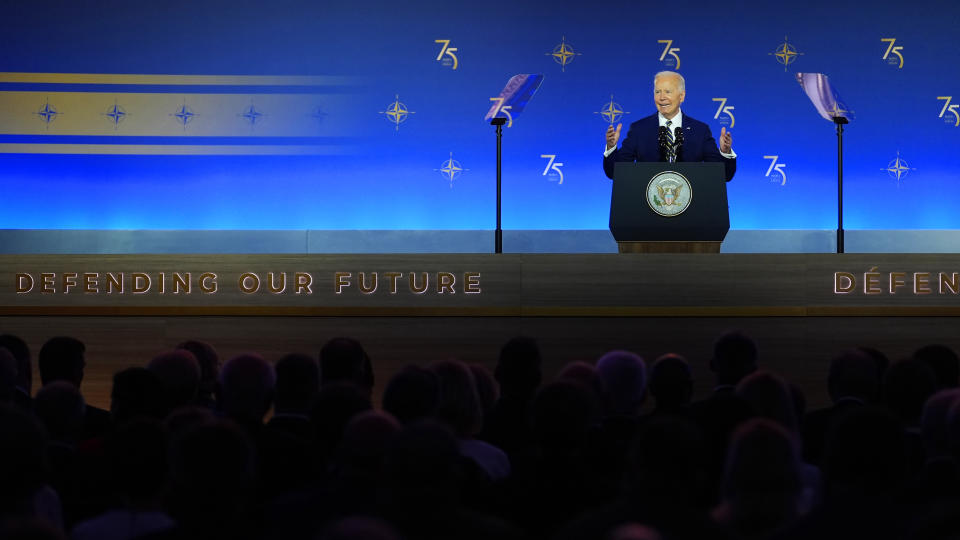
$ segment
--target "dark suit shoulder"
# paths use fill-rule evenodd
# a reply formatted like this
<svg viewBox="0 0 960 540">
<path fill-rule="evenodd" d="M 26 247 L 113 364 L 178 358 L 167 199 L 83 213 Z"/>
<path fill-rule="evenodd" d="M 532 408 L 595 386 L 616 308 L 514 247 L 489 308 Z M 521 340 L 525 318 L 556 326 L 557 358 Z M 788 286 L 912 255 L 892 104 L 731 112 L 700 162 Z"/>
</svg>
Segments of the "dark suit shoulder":
<svg viewBox="0 0 960 540">
<path fill-rule="evenodd" d="M 658 114 L 656 113 L 648 116 L 640 119 L 631 123 L 629 127 L 632 131 L 635 128 L 639 128 L 641 129 L 652 124 L 659 125 Z"/>
</svg>

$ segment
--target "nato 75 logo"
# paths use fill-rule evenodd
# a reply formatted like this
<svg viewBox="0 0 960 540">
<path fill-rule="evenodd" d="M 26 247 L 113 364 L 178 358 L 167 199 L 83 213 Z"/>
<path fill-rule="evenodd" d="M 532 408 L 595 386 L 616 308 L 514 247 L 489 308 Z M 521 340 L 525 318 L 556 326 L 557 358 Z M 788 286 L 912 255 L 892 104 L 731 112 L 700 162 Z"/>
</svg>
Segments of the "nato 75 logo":
<svg viewBox="0 0 960 540">
<path fill-rule="evenodd" d="M 765 177 L 771 178 L 771 182 L 775 182 L 779 180 L 781 186 L 785 185 L 787 180 L 787 176 L 784 170 L 786 165 L 783 163 L 778 163 L 779 155 L 765 155 L 763 159 L 770 159 L 771 163 L 765 175 Z M 779 175 L 775 174 L 773 173 L 778 173 Z"/>
<path fill-rule="evenodd" d="M 658 43 L 664 44 L 664 48 L 659 60 L 665 63 L 668 67 L 672 67 L 675 69 L 679 69 L 681 61 L 679 56 L 675 54 L 681 50 L 677 47 L 672 47 L 673 43 L 673 40 L 658 40 Z M 671 62 L 666 58 L 668 55 L 672 56 L 675 62 L 675 65 L 671 66 Z"/>
<path fill-rule="evenodd" d="M 733 128 L 735 123 L 735 119 L 733 114 L 734 106 L 726 106 L 727 98 L 712 98 L 712 101 L 720 103 L 716 112 L 713 118 L 719 120 L 721 124 L 725 124 L 725 119 L 721 119 L 719 115 L 724 114 L 729 117 L 729 127 Z"/>
<path fill-rule="evenodd" d="M 452 70 L 456 70 L 458 66 L 458 58 L 454 53 L 459 49 L 455 47 L 450 47 L 451 41 L 450 39 L 438 39 L 434 42 L 443 45 L 436 59 L 438 61 L 445 66 L 452 66 Z M 445 58 L 446 56 L 450 58 Z"/>
<path fill-rule="evenodd" d="M 897 64 L 897 59 L 892 58 L 890 54 L 896 55 L 899 59 L 898 69 L 903 69 L 904 58 L 901 52 L 904 47 L 902 46 L 895 46 L 896 38 L 881 38 L 881 41 L 889 44 L 884 54 L 882 59 L 887 61 L 891 66 Z"/>
<path fill-rule="evenodd" d="M 944 118 L 946 113 L 948 112 L 952 113 L 955 119 L 954 126 L 960 126 L 960 112 L 958 112 L 958 108 L 960 108 L 960 104 L 951 104 L 952 96 L 938 96 L 936 100 L 943 100 L 945 103 L 939 114 L 939 118 Z M 945 121 L 950 124 L 950 119 L 948 116 Z"/>
<path fill-rule="evenodd" d="M 542 154 L 541 157 L 549 160 L 542 174 L 543 176 L 554 177 L 559 177 L 558 185 L 563 185 L 563 174 L 560 168 L 564 164 L 556 161 L 556 155 L 546 154 Z M 551 181 L 555 181 L 551 178 L 547 178 Z"/>
</svg>

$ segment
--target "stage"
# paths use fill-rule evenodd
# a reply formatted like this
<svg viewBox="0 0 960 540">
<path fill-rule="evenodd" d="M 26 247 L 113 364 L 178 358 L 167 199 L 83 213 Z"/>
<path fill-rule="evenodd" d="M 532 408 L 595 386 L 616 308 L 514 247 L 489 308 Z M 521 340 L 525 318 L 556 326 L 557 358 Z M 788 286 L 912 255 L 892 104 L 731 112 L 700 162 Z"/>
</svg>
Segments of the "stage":
<svg viewBox="0 0 960 540">
<path fill-rule="evenodd" d="M 450 357 L 493 366 L 502 343 L 519 333 L 537 338 L 543 351 L 546 377 L 551 377 L 566 363 L 577 360 L 592 361 L 609 349 L 633 349 L 650 361 L 669 351 L 684 355 L 692 364 L 698 393 L 708 392 L 713 382 L 707 367 L 713 340 L 726 329 L 741 328 L 758 341 L 763 366 L 783 374 L 804 389 L 811 407 L 826 404 L 825 371 L 831 355 L 846 347 L 873 346 L 896 360 L 933 341 L 960 349 L 960 339 L 950 330 L 960 312 L 960 256 L 939 254 L 779 254 L 635 255 L 600 254 L 180 255 L 0 255 L 0 332 L 18 334 L 28 342 L 34 357 L 44 341 L 56 335 L 72 335 L 87 344 L 87 367 L 83 390 L 91 404 L 108 407 L 112 373 L 131 365 L 144 365 L 152 356 L 188 338 L 209 341 L 225 359 L 244 351 L 257 351 L 271 361 L 288 352 L 317 353 L 325 340 L 342 334 L 360 339 L 374 361 L 378 394 L 392 373 L 407 363 L 424 363 Z"/>
</svg>

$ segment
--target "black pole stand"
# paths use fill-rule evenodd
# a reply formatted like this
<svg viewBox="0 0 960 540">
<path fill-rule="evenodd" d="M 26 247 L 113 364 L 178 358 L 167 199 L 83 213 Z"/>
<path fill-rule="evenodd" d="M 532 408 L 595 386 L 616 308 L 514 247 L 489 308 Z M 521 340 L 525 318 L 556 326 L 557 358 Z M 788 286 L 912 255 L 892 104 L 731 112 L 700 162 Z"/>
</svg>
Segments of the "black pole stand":
<svg viewBox="0 0 960 540">
<path fill-rule="evenodd" d="M 501 172 L 502 163 L 501 158 L 502 127 L 506 122 L 507 118 L 494 118 L 491 120 L 491 125 L 494 125 L 496 129 L 496 217 L 495 243 L 495 253 L 499 254 L 502 253 L 502 239 L 501 216 L 501 183 L 502 181 Z"/>
<path fill-rule="evenodd" d="M 844 253 L 843 205 L 843 125 L 849 123 L 846 117 L 836 116 L 832 119 L 836 125 L 838 141 L 838 218 L 837 241 L 837 253 Z"/>
</svg>

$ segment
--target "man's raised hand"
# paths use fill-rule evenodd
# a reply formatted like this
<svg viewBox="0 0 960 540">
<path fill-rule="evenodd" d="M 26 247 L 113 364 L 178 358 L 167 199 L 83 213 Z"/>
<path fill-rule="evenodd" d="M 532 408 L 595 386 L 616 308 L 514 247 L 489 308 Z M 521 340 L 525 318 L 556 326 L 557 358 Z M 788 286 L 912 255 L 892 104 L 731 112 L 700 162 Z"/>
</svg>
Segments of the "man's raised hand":
<svg viewBox="0 0 960 540">
<path fill-rule="evenodd" d="M 622 124 L 618 123 L 615 129 L 611 123 L 606 132 L 606 144 L 607 150 L 614 148 L 616 148 L 619 141 L 621 130 Z"/>
<path fill-rule="evenodd" d="M 727 154 L 731 153 L 732 149 L 732 137 L 730 133 L 726 131 L 725 127 L 722 127 L 720 137 L 720 152 Z"/>
</svg>

